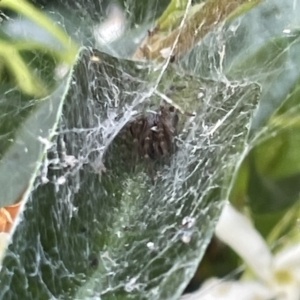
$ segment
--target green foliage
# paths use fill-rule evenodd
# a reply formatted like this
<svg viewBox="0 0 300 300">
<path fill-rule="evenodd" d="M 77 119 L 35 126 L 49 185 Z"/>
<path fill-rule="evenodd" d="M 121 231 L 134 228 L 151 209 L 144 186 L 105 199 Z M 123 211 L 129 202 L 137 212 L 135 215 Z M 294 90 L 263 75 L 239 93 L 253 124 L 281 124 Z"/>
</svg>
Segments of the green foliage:
<svg viewBox="0 0 300 300">
<path fill-rule="evenodd" d="M 63 31 L 53 24 L 47 17 L 25 1 L 18 1 L 17 6 L 15 1 L 4 0 L 0 2 L 0 7 L 30 18 L 34 23 L 30 23 L 21 16 L 17 24 L 18 31 L 10 31 L 10 21 L 4 22 L 0 30 L 0 71 L 1 93 L 0 104 L 1 110 L 0 133 L 0 178 L 1 186 L 6 187 L 1 194 L 0 200 L 1 206 L 13 204 L 22 194 L 32 180 L 45 151 L 45 147 L 40 140 L 51 138 L 56 124 L 56 120 L 59 115 L 61 102 L 65 93 L 68 72 L 75 60 L 77 48 Z M 34 35 L 31 39 L 27 36 L 31 31 L 36 32 L 36 28 L 42 28 L 45 38 L 42 42 Z M 57 73 L 60 69 L 64 70 L 65 75 Z M 51 35 L 51 42 L 48 40 Z M 8 172 L 12 176 L 7 176 Z"/>
<path fill-rule="evenodd" d="M 37 297 L 49 297 L 49 288 L 53 295 L 74 298 L 73 294 L 85 278 L 88 282 L 80 288 L 75 298 L 82 299 L 98 292 L 108 299 L 117 297 L 153 298 L 152 289 L 156 289 L 161 298 L 167 298 L 183 290 L 186 280 L 191 277 L 204 250 L 203 239 L 211 239 L 214 220 L 219 216 L 221 195 L 227 191 L 222 188 L 222 182 L 235 170 L 233 160 L 247 133 L 246 123 L 257 100 L 257 85 L 238 85 L 229 92 L 224 84 L 198 79 L 187 75 L 179 74 L 170 68 L 161 80 L 157 90 L 173 92 L 169 95 L 174 99 L 184 96 L 178 104 L 189 103 L 189 109 L 196 111 L 198 116 L 193 123 L 198 132 L 194 135 L 202 138 L 193 139 L 194 148 L 180 150 L 171 162 L 171 169 L 157 165 L 166 178 L 158 179 L 153 186 L 142 161 L 132 172 L 131 149 L 120 152 L 120 141 L 116 140 L 106 152 L 105 165 L 108 171 L 99 179 L 99 174 L 93 172 L 89 165 L 81 165 L 80 186 L 76 185 L 76 178 L 66 175 L 67 169 L 49 170 L 48 177 L 54 184 L 39 185 L 35 190 L 24 214 L 24 221 L 18 226 L 14 235 L 14 241 L 6 258 L 3 262 L 2 282 L 12 281 L 11 295 L 20 293 Z M 113 91 L 109 89 L 111 81 L 115 79 L 115 88 L 120 91 L 121 106 L 133 104 L 136 95 L 149 93 L 151 78 L 157 78 L 159 73 L 146 65 L 142 69 L 140 64 L 117 59 L 96 51 L 92 53 L 84 51 L 75 69 L 73 79 L 77 83 L 72 85 L 64 104 L 60 128 L 68 129 L 77 128 L 97 128 L 99 117 L 105 124 L 108 108 L 105 99 L 108 91 L 112 100 Z M 97 155 L 93 155 L 92 149 L 102 142 L 97 130 L 88 137 L 83 129 L 82 134 L 66 130 L 64 134 L 58 136 L 56 144 L 61 146 L 48 154 L 52 157 L 58 150 L 78 158 L 80 154 L 97 160 Z M 28 259 L 35 250 L 31 247 L 27 249 L 23 238 L 32 245 L 40 245 L 47 260 L 39 263 L 43 275 L 41 283 L 34 278 L 26 279 L 35 261 L 35 257 Z M 24 272 L 23 280 L 30 280 L 30 289 L 22 290 L 22 286 L 13 283 L 21 278 L 8 272 L 18 264 L 13 257 L 13 253 L 19 253 Z M 201 87 L 205 93 L 213 93 L 212 107 L 204 108 L 197 99 L 195 87 Z M 198 125 L 204 121 L 210 129 L 221 118 L 225 119 L 216 129 L 216 134 L 211 137 Z M 198 221 L 188 230 L 181 226 L 183 217 L 192 215 Z M 181 171 L 190 178 L 181 183 L 176 180 L 178 170 L 177 161 L 185 160 L 186 165 L 181 164 Z M 138 278 L 143 289 L 132 290 L 127 278 Z M 62 201 L 67 198 L 77 209 L 72 219 L 68 217 L 69 204 Z M 67 182 L 60 187 L 53 180 L 65 175 Z M 186 244 L 182 241 L 184 235 L 191 236 L 191 241 Z M 107 284 L 107 277 L 111 271 L 116 275 Z M 58 256 L 62 266 L 55 268 L 48 267 L 57 263 Z M 95 89 L 88 89 L 89 82 L 95 82 Z M 180 137 L 190 144 L 189 135 Z M 148 248 L 149 241 L 155 245 L 155 249 Z M 191 190 L 192 186 L 198 191 L 196 197 Z M 158 99 L 154 96 L 149 103 L 156 103 Z M 125 73 L 130 80 L 120 80 Z M 64 277 L 65 269 L 73 275 Z M 232 119 L 238 120 L 230 130 Z M 164 274 L 165 279 L 160 283 L 160 274 Z M 175 260 L 177 268 L 170 272 Z M 99 262 L 95 267 L 88 260 Z M 179 290 L 173 285 L 174 281 L 178 282 Z M 73 244 L 71 251 L 64 251 L 65 247 L 69 248 Z M 87 242 L 89 246 L 89 253 L 85 252 Z M 231 117 L 224 118 L 229 110 Z M 229 97 L 223 105 L 223 97 Z M 85 99 L 91 99 L 87 107 Z M 109 286 L 113 287 L 113 292 L 107 290 Z M 233 149 L 228 141 L 235 143 Z M 226 164 L 227 168 L 222 167 L 221 161 Z M 197 157 L 203 157 L 201 164 Z M 57 225 L 58 211 L 60 221 Z M 91 95 L 97 95 L 93 101 Z"/>
<path fill-rule="evenodd" d="M 0 299 L 39 298 L 87 299 L 97 295 L 104 299 L 178 299 L 195 272 L 212 237 L 224 200 L 230 199 L 235 206 L 249 214 L 256 226 L 272 246 L 281 238 L 278 249 L 290 240 L 299 241 L 299 235 L 294 228 L 299 215 L 299 181 L 300 177 L 299 148 L 299 31 L 297 27 L 284 31 L 297 14 L 291 5 L 278 0 L 246 3 L 236 0 L 237 9 L 230 13 L 222 10 L 223 27 L 213 30 L 196 46 L 176 63 L 162 66 L 152 62 L 140 62 L 112 56 L 94 49 L 78 48 L 70 38 L 76 30 L 67 34 L 44 14 L 25 1 L 1 0 L 0 7 L 18 14 L 17 31 L 11 30 L 10 20 L 6 20 L 0 30 L 0 186 L 4 187 L 0 197 L 0 207 L 12 204 L 26 191 L 24 198 L 27 202 L 21 219 L 16 227 L 0 273 L 1 288 Z M 125 128 L 128 121 L 134 116 L 159 107 L 162 96 L 181 110 L 196 113 L 193 117 L 180 114 L 176 152 L 168 159 L 148 162 L 134 158 L 135 149 Z M 137 23 L 145 30 L 154 17 L 167 31 L 182 18 L 182 14 L 174 19 L 169 16 L 178 10 L 184 11 L 187 1 L 156 2 L 127 0 L 121 3 L 128 15 L 131 7 L 130 26 Z M 224 251 L 222 260 L 227 262 L 220 268 L 211 265 L 214 261 L 205 260 L 206 274 L 221 275 L 239 264 L 231 251 Z M 112 45 L 117 54 L 128 53 L 123 39 L 132 44 L 140 35 L 130 27 L 124 35 Z M 41 31 L 30 38 L 19 29 L 26 28 L 27 32 Z M 210 8 L 218 7 L 220 1 L 208 0 Z M 274 10 L 283 15 L 280 20 L 273 15 Z M 251 117 L 259 99 L 259 106 L 252 121 Z M 153 170 L 161 175 L 151 181 Z M 88 32 L 91 28 L 80 28 L 80 32 Z M 194 7 L 200 13 L 202 4 Z M 93 21 L 85 20 L 89 27 Z M 84 3 L 77 3 L 84 10 Z"/>
<path fill-rule="evenodd" d="M 45 16 L 25 1 L 2 0 L 0 3 L 0 8 L 9 9 L 26 17 L 31 19 L 36 24 L 30 29 L 34 30 L 34 26 L 39 26 L 51 34 L 54 39 L 55 47 L 51 47 L 47 46 L 43 43 L 36 42 L 34 39 L 30 40 L 24 36 L 23 37 L 17 36 L 15 37 L 10 34 L 5 32 L 5 28 L 0 31 L 0 59 L 0 79 L 9 83 L 15 83 L 22 93 L 37 97 L 45 96 L 52 90 L 54 83 L 54 76 L 55 66 L 63 63 L 72 65 L 78 48 L 72 44 L 66 35 Z M 38 73 L 34 71 L 38 68 Z M 22 20 L 26 24 L 24 19 Z"/>
</svg>

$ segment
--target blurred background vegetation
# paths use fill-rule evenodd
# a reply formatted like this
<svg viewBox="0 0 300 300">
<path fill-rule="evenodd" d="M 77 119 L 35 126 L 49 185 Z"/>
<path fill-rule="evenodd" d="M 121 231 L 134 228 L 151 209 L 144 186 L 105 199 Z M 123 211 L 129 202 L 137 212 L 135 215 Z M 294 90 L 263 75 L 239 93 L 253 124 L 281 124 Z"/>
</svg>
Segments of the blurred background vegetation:
<svg viewBox="0 0 300 300">
<path fill-rule="evenodd" d="M 35 190 L 34 180 L 47 150 L 51 147 L 45 141 L 53 138 L 56 127 L 61 116 L 63 103 L 71 82 L 70 75 L 78 58 L 78 51 L 81 46 L 93 47 L 119 58 L 131 58 L 148 33 L 159 24 L 164 24 L 165 28 L 157 33 L 157 38 L 164 40 L 174 28 L 178 28 L 188 2 L 197 9 L 196 16 L 207 3 L 213 8 L 206 13 L 219 9 L 219 0 L 200 1 L 138 0 L 127 0 L 116 2 L 118 13 L 114 15 L 109 0 L 25 1 L 1 0 L 0 5 L 0 176 L 1 189 L 0 206 L 8 206 L 17 202 L 28 186 Z M 290 239 L 299 240 L 297 221 L 299 217 L 300 167 L 300 107 L 299 103 L 300 58 L 299 25 L 300 1 L 267 0 L 263 1 L 252 1 L 252 7 L 242 1 L 233 1 L 237 6 L 233 12 L 225 11 L 223 18 L 216 20 L 215 27 L 209 27 L 209 32 L 191 45 L 188 51 L 177 57 L 175 63 L 178 69 L 194 76 L 216 81 L 238 80 L 256 83 L 260 86 L 259 104 L 249 127 L 250 135 L 246 153 L 233 183 L 227 187 L 231 203 L 252 219 L 255 226 L 274 250 L 283 247 Z M 228 248 L 213 238 L 194 277 L 187 287 L 187 292 L 197 288 L 205 278 L 212 276 L 225 276 L 240 266 L 241 260 Z M 96 37 L 101 25 L 110 20 L 110 16 L 121 17 L 123 28 L 113 41 L 103 43 Z M 7 299 L 4 292 L 1 299 Z M 289 215 L 288 221 L 282 222 Z M 47 100 L 52 99 L 51 105 Z"/>
</svg>

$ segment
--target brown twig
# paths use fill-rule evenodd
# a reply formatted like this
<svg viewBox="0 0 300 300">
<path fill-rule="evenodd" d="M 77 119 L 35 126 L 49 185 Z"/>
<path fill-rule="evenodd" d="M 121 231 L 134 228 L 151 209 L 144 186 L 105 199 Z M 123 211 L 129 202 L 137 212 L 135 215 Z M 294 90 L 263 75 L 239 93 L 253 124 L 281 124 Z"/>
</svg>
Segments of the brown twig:
<svg viewBox="0 0 300 300">
<path fill-rule="evenodd" d="M 177 39 L 177 43 L 172 55 L 178 57 L 187 51 L 209 32 L 214 28 L 218 26 L 225 21 L 227 17 L 243 4 L 253 6 L 262 0 L 208 0 L 201 8 L 201 9 L 190 17 L 183 26 L 172 31 L 169 35 L 165 36 L 159 37 L 159 32 L 155 34 L 155 40 L 153 34 L 148 35 L 137 50 L 133 56 L 134 59 L 146 59 L 150 60 L 157 59 L 166 59 L 162 54 L 162 49 L 171 49 Z"/>
</svg>

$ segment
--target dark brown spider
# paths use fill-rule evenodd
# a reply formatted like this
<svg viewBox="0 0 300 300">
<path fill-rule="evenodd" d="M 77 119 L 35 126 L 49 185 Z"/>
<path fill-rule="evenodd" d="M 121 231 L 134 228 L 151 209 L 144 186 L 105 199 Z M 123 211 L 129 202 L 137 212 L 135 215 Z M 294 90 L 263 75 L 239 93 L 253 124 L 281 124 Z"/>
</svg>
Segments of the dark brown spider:
<svg viewBox="0 0 300 300">
<path fill-rule="evenodd" d="M 167 163 L 171 155 L 176 149 L 174 141 L 174 138 L 177 134 L 177 129 L 179 121 L 179 113 L 191 116 L 194 114 L 182 112 L 180 108 L 167 103 L 164 105 L 160 105 L 159 109 L 155 111 L 149 110 L 136 117 L 128 123 L 121 131 L 119 136 L 121 139 L 116 142 L 115 147 L 111 147 L 113 160 L 107 157 L 106 161 L 109 169 L 114 165 L 122 164 L 122 167 L 128 166 L 130 171 L 134 171 L 139 162 L 146 162 L 152 183 L 154 184 L 156 176 L 155 165 L 158 165 L 162 162 Z M 131 157 L 127 155 L 131 152 Z"/>
<path fill-rule="evenodd" d="M 136 149 L 139 156 L 148 159 L 156 160 L 165 156 L 171 153 L 173 149 L 173 139 L 177 132 L 177 128 L 179 117 L 176 109 L 172 106 L 167 106 L 161 105 L 159 111 L 152 111 L 148 112 L 144 115 L 139 117 L 135 120 L 128 124 L 128 129 L 133 139 L 134 148 Z"/>
</svg>

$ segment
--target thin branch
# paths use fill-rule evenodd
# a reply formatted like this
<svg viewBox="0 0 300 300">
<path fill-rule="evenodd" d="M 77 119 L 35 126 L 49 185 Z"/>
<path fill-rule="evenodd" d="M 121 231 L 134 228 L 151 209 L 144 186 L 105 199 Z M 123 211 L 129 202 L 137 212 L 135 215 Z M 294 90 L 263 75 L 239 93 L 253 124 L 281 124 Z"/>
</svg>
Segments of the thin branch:
<svg viewBox="0 0 300 300">
<path fill-rule="evenodd" d="M 163 50 L 171 49 L 178 36 L 178 42 L 172 54 L 173 56 L 177 57 L 189 50 L 209 32 L 227 19 L 253 7 L 263 0 L 208 0 L 198 11 L 191 15 L 184 25 L 183 27 L 174 30 L 166 36 L 158 36 L 163 34 L 155 31 L 155 34 L 149 35 L 142 43 L 133 56 L 134 59 L 147 59 L 151 60 L 156 59 L 165 59 L 164 53 L 168 52 Z M 245 6 L 245 9 L 241 9 L 241 6 Z"/>
</svg>

